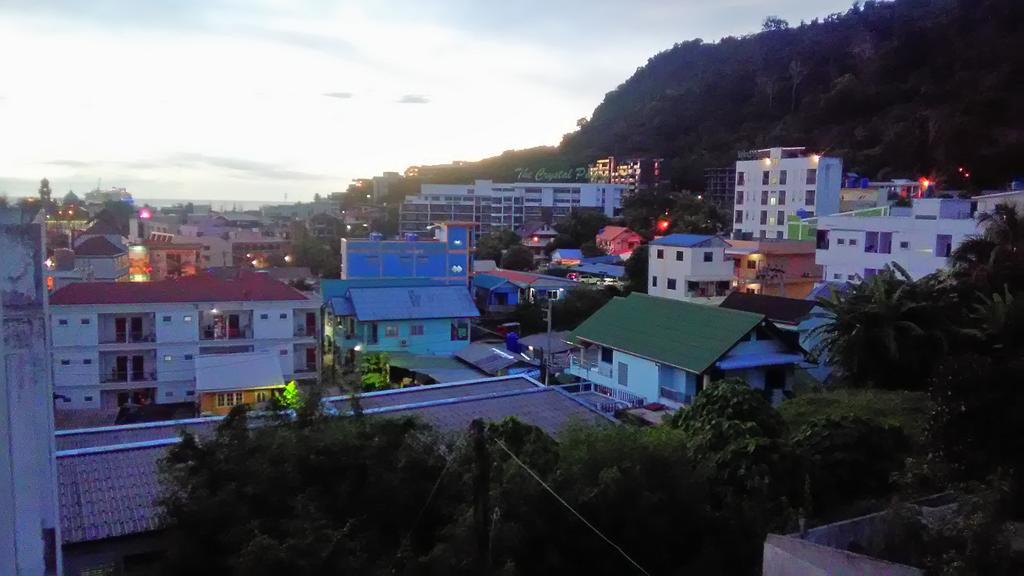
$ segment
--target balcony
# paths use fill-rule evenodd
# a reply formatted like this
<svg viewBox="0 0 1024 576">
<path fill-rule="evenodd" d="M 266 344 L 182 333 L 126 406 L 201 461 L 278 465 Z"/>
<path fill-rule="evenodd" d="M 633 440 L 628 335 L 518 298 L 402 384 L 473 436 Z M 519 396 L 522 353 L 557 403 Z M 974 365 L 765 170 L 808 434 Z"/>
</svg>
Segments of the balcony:
<svg viewBox="0 0 1024 576">
<path fill-rule="evenodd" d="M 659 393 L 660 397 L 673 402 L 684 405 L 689 405 L 693 401 L 693 397 L 681 391 L 661 386 L 663 387 L 659 387 Z"/>
<path fill-rule="evenodd" d="M 250 327 L 227 328 L 219 329 L 213 326 L 207 326 L 202 329 L 200 337 L 202 341 L 219 340 L 243 340 L 252 338 L 252 332 Z"/>
<path fill-rule="evenodd" d="M 137 332 L 125 332 L 105 333 L 100 336 L 100 344 L 116 344 L 120 343 L 133 344 L 151 343 L 155 342 L 155 332 L 139 331 Z"/>
<path fill-rule="evenodd" d="M 100 375 L 100 382 L 106 384 L 122 384 L 132 382 L 153 382 L 157 381 L 157 373 L 154 371 L 124 371 L 114 370 Z"/>
<path fill-rule="evenodd" d="M 570 355 L 569 372 L 572 374 L 589 381 L 601 383 L 611 383 L 612 377 L 612 366 L 581 355 L 574 354 Z"/>
</svg>

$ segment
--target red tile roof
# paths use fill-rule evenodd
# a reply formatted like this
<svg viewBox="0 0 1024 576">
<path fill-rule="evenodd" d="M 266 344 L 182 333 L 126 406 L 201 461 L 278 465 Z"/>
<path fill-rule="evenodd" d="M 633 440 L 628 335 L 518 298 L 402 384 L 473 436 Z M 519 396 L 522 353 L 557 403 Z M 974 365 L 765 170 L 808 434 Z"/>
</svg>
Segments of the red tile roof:
<svg viewBox="0 0 1024 576">
<path fill-rule="evenodd" d="M 87 239 L 77 246 L 74 250 L 76 256 L 115 256 L 126 253 L 126 250 L 121 247 L 116 245 L 103 236 L 95 236 Z"/>
<path fill-rule="evenodd" d="M 602 228 L 598 233 L 597 238 L 603 240 L 610 242 L 623 233 L 635 234 L 636 233 L 626 227 L 609 225 Z"/>
<path fill-rule="evenodd" d="M 147 303 L 221 302 L 242 301 L 307 301 L 307 297 L 297 290 L 266 275 L 240 270 L 234 278 L 220 278 L 207 274 L 203 274 L 154 282 L 87 282 L 70 284 L 51 295 L 49 301 L 51 305 L 134 304 Z"/>
</svg>

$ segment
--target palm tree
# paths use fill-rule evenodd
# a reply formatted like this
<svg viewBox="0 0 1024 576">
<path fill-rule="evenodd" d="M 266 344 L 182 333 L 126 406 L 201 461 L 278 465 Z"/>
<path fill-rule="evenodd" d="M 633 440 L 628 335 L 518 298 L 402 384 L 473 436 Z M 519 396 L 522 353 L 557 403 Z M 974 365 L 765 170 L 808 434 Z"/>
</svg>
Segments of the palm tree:
<svg viewBox="0 0 1024 576">
<path fill-rule="evenodd" d="M 956 274 L 971 281 L 985 294 L 1001 292 L 1007 285 L 1015 289 L 1022 289 L 1022 267 L 1024 267 L 1024 215 L 1012 204 L 999 204 L 990 212 L 981 213 L 978 217 L 978 226 L 983 230 L 981 235 L 972 236 L 963 241 L 951 255 L 950 260 Z"/>
<path fill-rule="evenodd" d="M 931 355 L 943 352 L 947 346 L 940 314 L 936 313 L 936 299 L 928 295 L 924 283 L 915 283 L 903 268 L 895 263 L 845 293 L 835 293 L 818 301 L 829 321 L 811 330 L 813 335 L 821 339 L 816 352 L 838 368 L 842 376 L 854 385 L 872 385 L 887 388 L 918 388 L 923 386 Z"/>
</svg>

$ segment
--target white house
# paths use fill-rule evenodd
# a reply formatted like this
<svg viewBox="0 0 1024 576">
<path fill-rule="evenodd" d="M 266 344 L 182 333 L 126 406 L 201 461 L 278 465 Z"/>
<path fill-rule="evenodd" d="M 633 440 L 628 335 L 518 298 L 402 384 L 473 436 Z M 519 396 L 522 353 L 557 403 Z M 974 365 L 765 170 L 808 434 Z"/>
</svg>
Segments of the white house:
<svg viewBox="0 0 1024 576">
<path fill-rule="evenodd" d="M 773 148 L 742 153 L 736 164 L 735 208 L 733 218 L 733 237 L 739 239 L 770 238 L 786 238 L 786 221 L 791 216 L 808 217 L 832 214 L 839 211 L 842 181 L 842 161 L 838 158 L 826 157 L 806 152 L 804 148 Z"/>
<path fill-rule="evenodd" d="M 912 207 L 892 207 L 884 211 L 882 216 L 837 215 L 818 218 L 817 227 L 816 262 L 823 267 L 823 279 L 829 282 L 856 282 L 872 276 L 889 263 L 897 263 L 916 279 L 944 268 L 951 253 L 966 237 L 980 233 L 972 214 L 970 200 L 933 198 L 914 200 Z"/>
<path fill-rule="evenodd" d="M 237 271 L 217 276 L 205 274 L 164 281 L 140 283 L 80 282 L 59 290 L 50 297 L 53 378 L 59 408 L 106 408 L 129 404 L 167 403 L 196 401 L 196 357 L 201 355 L 258 352 L 277 355 L 284 379 L 314 379 L 319 375 L 318 346 L 319 304 L 298 291 L 263 274 Z M 250 363 L 240 361 L 237 370 L 246 371 Z"/>
<path fill-rule="evenodd" d="M 700 299 L 709 299 L 723 297 L 729 292 L 734 272 L 734 260 L 726 258 L 725 251 L 729 245 L 724 239 L 715 236 L 687 234 L 672 234 L 652 241 L 649 248 L 648 291 L 650 295 L 679 300 Z"/>
</svg>

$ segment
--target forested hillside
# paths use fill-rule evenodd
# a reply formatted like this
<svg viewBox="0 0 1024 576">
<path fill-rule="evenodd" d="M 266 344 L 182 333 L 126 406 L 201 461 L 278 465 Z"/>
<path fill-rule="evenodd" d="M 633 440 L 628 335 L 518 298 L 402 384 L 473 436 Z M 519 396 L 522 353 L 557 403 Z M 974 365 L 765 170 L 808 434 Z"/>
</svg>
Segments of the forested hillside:
<svg viewBox="0 0 1024 576">
<path fill-rule="evenodd" d="M 770 17 L 761 33 L 709 43 L 691 39 L 654 56 L 629 79 L 608 94 L 586 123 L 557 147 L 508 153 L 449 173 L 447 177 L 486 175 L 506 179 L 517 166 L 577 166 L 602 156 L 657 155 L 671 160 L 673 183 L 680 188 L 701 189 L 703 168 L 730 165 L 737 150 L 780 145 L 802 145 L 845 158 L 845 169 L 881 178 L 926 174 L 943 179 L 946 188 L 998 187 L 1024 172 L 1024 1 L 1019 0 L 900 0 L 856 4 L 847 12 L 792 25 Z M 959 181 L 956 169 L 964 165 L 971 174 L 971 182 Z"/>
</svg>

